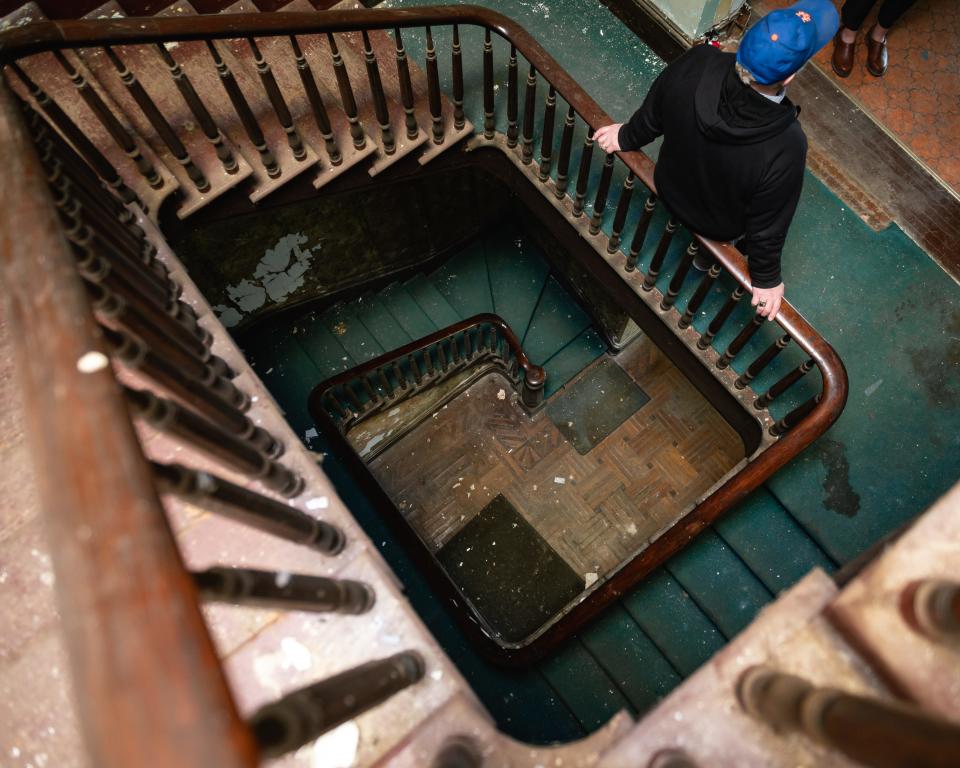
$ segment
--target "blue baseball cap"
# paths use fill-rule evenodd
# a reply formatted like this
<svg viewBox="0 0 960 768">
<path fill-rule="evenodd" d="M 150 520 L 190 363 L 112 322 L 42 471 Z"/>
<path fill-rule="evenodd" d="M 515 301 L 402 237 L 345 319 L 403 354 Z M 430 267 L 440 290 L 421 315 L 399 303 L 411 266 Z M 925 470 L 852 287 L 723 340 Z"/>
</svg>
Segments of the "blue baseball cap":
<svg viewBox="0 0 960 768">
<path fill-rule="evenodd" d="M 754 76 L 759 83 L 768 85 L 780 82 L 799 70 L 802 66 L 832 39 L 839 27 L 839 15 L 831 0 L 802 0 L 789 7 L 773 11 L 762 18 L 743 36 L 737 54 L 737 61 Z"/>
</svg>

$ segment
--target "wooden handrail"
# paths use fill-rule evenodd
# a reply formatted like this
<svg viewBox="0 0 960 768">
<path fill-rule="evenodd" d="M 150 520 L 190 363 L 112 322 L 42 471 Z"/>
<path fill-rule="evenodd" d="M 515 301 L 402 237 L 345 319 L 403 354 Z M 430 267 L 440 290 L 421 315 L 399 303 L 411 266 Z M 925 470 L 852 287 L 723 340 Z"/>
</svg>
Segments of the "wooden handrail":
<svg viewBox="0 0 960 768">
<path fill-rule="evenodd" d="M 91 764 L 99 766 L 255 766 L 258 760 L 251 734 L 237 713 L 197 603 L 196 591 L 181 561 L 125 405 L 113 374 L 66 241 L 62 234 L 44 176 L 15 99 L 4 83 L 0 83 L 0 145 L 5 183 L 0 183 L 0 259 L 6 304 L 23 395 L 27 438 L 50 541 L 59 601 L 81 723 Z"/>
<path fill-rule="evenodd" d="M 533 387 L 542 387 L 545 380 L 545 372 L 542 367 L 534 365 L 522 349 L 519 339 L 503 318 L 498 315 L 490 313 L 480 313 L 438 330 L 431 334 L 412 341 L 400 347 L 360 364 L 322 382 L 311 393 L 310 400 L 314 399 L 313 392 L 324 391 L 347 383 L 367 374 L 374 373 L 379 368 L 396 360 L 403 360 L 409 355 L 428 348 L 439 342 L 455 336 L 469 329 L 485 325 L 495 327 L 499 330 L 524 373 L 526 381 Z"/>
</svg>

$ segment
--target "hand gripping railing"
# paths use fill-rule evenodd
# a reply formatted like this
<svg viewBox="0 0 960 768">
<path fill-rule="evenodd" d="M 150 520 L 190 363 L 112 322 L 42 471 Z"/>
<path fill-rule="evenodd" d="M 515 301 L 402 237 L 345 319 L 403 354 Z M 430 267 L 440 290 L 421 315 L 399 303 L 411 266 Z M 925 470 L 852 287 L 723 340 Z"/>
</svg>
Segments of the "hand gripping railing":
<svg viewBox="0 0 960 768">
<path fill-rule="evenodd" d="M 361 422 L 461 373 L 482 368 L 495 368 L 502 372 L 515 388 L 524 407 L 529 411 L 537 409 L 543 402 L 546 374 L 542 368 L 531 363 L 521 348 L 519 340 L 505 320 L 494 314 L 482 313 L 458 322 L 359 365 L 318 384 L 310 393 L 309 409 L 315 421 L 323 426 L 334 426 L 343 436 Z"/>
</svg>

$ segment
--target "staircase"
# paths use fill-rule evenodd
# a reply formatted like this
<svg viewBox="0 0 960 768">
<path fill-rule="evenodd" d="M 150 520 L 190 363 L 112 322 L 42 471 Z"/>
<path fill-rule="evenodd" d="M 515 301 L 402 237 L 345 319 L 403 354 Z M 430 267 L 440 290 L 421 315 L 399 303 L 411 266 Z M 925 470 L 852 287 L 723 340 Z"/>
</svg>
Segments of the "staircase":
<svg viewBox="0 0 960 768">
<path fill-rule="evenodd" d="M 292 60 L 312 65 L 319 100 L 289 98 L 300 75 L 279 54 L 281 39 L 164 45 L 204 98 L 208 124 L 174 79 L 162 86 L 146 73 L 168 63 L 162 51 L 139 57 L 145 46 L 114 46 L 113 52 L 40 54 L 21 63 L 26 78 L 9 77 L 16 90 L 44 114 L 91 166 L 115 168 L 100 175 L 109 186 L 143 205 L 136 220 L 212 340 L 212 352 L 250 400 L 249 420 L 285 444 L 288 455 L 263 478 L 298 479 L 307 490 L 293 504 L 309 518 L 319 513 L 347 536 L 348 548 L 330 560 L 211 513 L 206 502 L 163 486 L 166 511 L 188 566 L 201 569 L 228 562 L 285 570 L 269 572 L 278 585 L 294 570 L 366 585 L 378 595 L 372 614 L 318 621 L 306 614 L 212 605 L 204 611 L 241 713 L 250 715 L 288 689 L 403 650 L 411 689 L 362 714 L 356 710 L 327 740 L 287 758 L 294 765 L 345 742 L 355 764 L 454 765 L 450 735 L 466 736 L 491 764 L 533 765 L 553 758 L 567 765 L 632 765 L 667 746 L 682 747 L 704 764 L 759 765 L 812 760 L 806 743 L 772 738 L 753 724 L 718 762 L 709 739 L 696 745 L 668 723 L 704 713 L 698 702 L 716 698 L 718 711 L 731 712 L 732 677 L 712 677 L 732 655 L 758 644 L 769 649 L 769 625 L 779 626 L 778 641 L 802 632 L 822 633 L 832 658 L 848 651 L 817 616 L 836 596 L 825 577 L 815 572 L 766 615 L 756 634 L 747 633 L 628 734 L 629 723 L 618 711 L 644 712 L 749 625 L 756 613 L 811 568 L 832 569 L 836 564 L 768 489 L 762 487 L 611 607 L 564 648 L 537 667 L 515 676 L 481 665 L 402 551 L 390 541 L 358 488 L 330 461 L 322 473 L 297 440 L 319 450 L 302 395 L 321 379 L 465 316 L 495 310 L 520 330 L 532 359 L 548 369 L 548 397 L 605 350 L 586 315 L 530 248 L 517 255 L 511 238 L 484 237 L 434 272 L 297 319 L 290 335 L 267 323 L 241 338 L 252 372 L 154 226 L 164 204 L 186 219 L 216 199 L 241 194 L 256 204 L 288 184 L 324 185 L 354 166 L 374 177 L 404 159 L 425 163 L 473 131 L 459 109 L 464 95 L 439 98 L 428 54 L 426 73 L 411 66 L 409 89 L 399 69 L 395 80 L 381 66 L 381 94 L 366 64 L 397 52 L 389 37 L 337 34 L 338 49 L 317 35 Z M 598 175 L 601 190 L 577 226 L 608 259 L 622 259 L 638 296 L 648 278 L 656 288 L 653 301 L 692 307 L 696 285 L 683 285 L 687 269 L 659 269 L 683 252 L 665 236 L 617 251 L 625 225 L 651 226 L 618 202 L 616 215 L 604 219 L 603 210 L 613 177 L 611 158 Z M 164 434 L 164 423 L 138 420 L 139 439 L 153 462 L 175 460 L 225 477 L 276 504 L 277 493 L 202 449 Z M 705 319 L 696 318 L 685 341 L 691 348 L 744 273 L 742 265 L 720 249 L 724 277 L 702 297 Z M 753 368 L 749 363 L 771 338 L 744 334 L 727 325 L 708 354 L 748 352 L 724 374 L 727 387 Z M 518 145 L 516 163 L 533 146 L 532 120 L 518 118 L 515 58 L 506 140 Z M 498 735 L 470 685 L 514 736 L 532 740 L 573 739 L 608 723 L 587 740 L 563 748 L 533 749 Z M 763 425 L 787 435 L 819 406 L 811 399 L 762 415 Z M 114 349 L 122 384 L 144 387 L 152 372 Z M 583 209 L 589 173 L 580 173 L 563 211 Z M 891 692 L 864 672 L 849 687 L 885 696 Z M 109 720 L 85 722 L 87 737 L 102 747 Z M 120 738 L 114 752 L 94 754 L 96 765 L 135 754 Z M 837 393 L 824 347 L 817 347 L 827 380 L 824 403 Z M 551 193 L 560 184 L 558 166 L 538 169 Z M 12 26 L 40 17 L 32 6 L 7 19 Z M 420 618 L 410 610 L 382 556 L 401 579 Z M 766 387 L 791 369 L 761 366 Z M 250 744 L 237 736 L 237 751 L 248 755 L 229 764 L 251 764 Z M 361 83 L 367 75 L 371 86 L 348 97 L 343 80 Z M 185 764 L 209 764 L 201 750 L 177 757 Z M 810 328 L 788 309 L 786 319 L 801 336 Z M 177 734 L 157 725 L 158 741 L 178 745 Z M 59 124 L 50 96 L 80 131 Z M 185 637 L 159 638 L 157 649 L 193 642 Z M 679 697 L 697 689 L 691 709 L 676 709 Z M 178 3 L 166 15 L 190 15 L 192 8 Z M 231 707 L 209 709 L 230 725 Z M 142 82 L 156 110 L 148 108 L 135 83 Z M 187 137 L 170 137 L 164 123 L 174 123 Z M 196 63 L 209 54 L 217 77 Z M 957 713 L 948 698 L 937 710 L 949 716 Z M 773 658 L 791 670 L 791 651 Z M 122 13 L 110 4 L 92 17 Z M 454 668 L 436 642 L 462 663 Z M 67 147 L 64 164 L 77 170 Z M 89 199 L 85 210 L 103 212 Z"/>
</svg>

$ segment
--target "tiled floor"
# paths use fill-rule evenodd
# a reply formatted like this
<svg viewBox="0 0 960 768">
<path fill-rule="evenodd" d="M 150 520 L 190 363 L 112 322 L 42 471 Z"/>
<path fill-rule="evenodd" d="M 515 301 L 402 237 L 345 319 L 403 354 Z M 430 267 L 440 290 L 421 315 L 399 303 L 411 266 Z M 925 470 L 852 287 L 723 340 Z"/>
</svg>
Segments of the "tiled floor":
<svg viewBox="0 0 960 768">
<path fill-rule="evenodd" d="M 863 37 L 874 23 L 876 10 L 870 14 L 861 29 L 856 52 L 856 63 L 852 74 L 846 79 L 837 77 L 829 64 L 833 45 L 829 45 L 814 58 L 819 67 L 959 195 L 960 193 L 960 154 L 956 151 L 960 137 L 960 5 L 952 0 L 919 0 L 890 31 L 888 38 L 890 65 L 885 77 L 877 78 L 866 72 L 865 64 L 866 49 Z M 790 6 L 795 0 L 763 0 L 768 8 Z M 840 8 L 842 0 L 834 0 Z"/>
<path fill-rule="evenodd" d="M 496 495 L 502 493 L 577 573 L 603 576 L 616 567 L 648 538 L 673 521 L 743 457 L 743 444 L 735 432 L 671 362 L 645 337 L 640 337 L 617 356 L 617 362 L 651 399 L 585 455 L 579 454 L 543 410 L 531 419 L 511 398 L 497 396 L 512 390 L 500 376 L 487 376 L 371 462 L 371 470 L 431 548 L 440 548 Z"/>
</svg>

